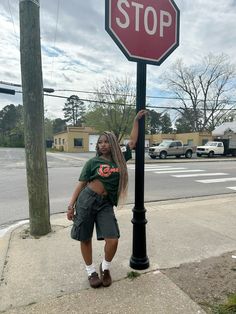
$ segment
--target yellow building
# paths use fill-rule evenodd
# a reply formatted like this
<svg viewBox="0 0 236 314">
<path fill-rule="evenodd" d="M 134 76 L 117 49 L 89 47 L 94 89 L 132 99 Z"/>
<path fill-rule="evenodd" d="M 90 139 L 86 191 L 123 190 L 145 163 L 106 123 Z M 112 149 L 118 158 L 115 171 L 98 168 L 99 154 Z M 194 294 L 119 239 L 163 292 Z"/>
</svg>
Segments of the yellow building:
<svg viewBox="0 0 236 314">
<path fill-rule="evenodd" d="M 197 132 L 193 133 L 182 133 L 160 134 L 162 133 L 151 135 L 145 135 L 145 146 L 146 148 L 150 147 L 154 144 L 162 142 L 164 140 L 180 140 L 185 144 L 196 146 L 204 145 L 208 141 L 212 140 L 212 134 L 207 132 Z M 128 143 L 128 139 L 124 139 L 124 143 Z"/>
<path fill-rule="evenodd" d="M 99 136 L 99 134 L 93 129 L 89 127 L 67 127 L 67 129 L 54 135 L 54 142 L 53 147 L 59 151 L 72 152 L 78 153 L 81 152 L 95 151 L 96 143 Z"/>
<path fill-rule="evenodd" d="M 78 153 L 79 152 L 84 152 L 95 151 L 96 145 L 99 135 L 97 131 L 92 128 L 88 127 L 67 127 L 66 131 L 61 132 L 54 135 L 54 142 L 53 147 L 59 151 L 72 152 Z M 173 140 L 181 140 L 185 144 L 195 146 L 204 145 L 207 141 L 212 140 L 212 134 L 207 132 L 194 133 L 164 134 L 145 135 L 145 147 L 147 148 L 166 139 Z M 129 140 L 126 137 L 123 141 L 124 145 Z"/>
<path fill-rule="evenodd" d="M 149 142 L 150 146 L 155 143 L 159 143 L 164 140 L 180 140 L 185 144 L 196 146 L 203 145 L 207 142 L 211 140 L 212 140 L 212 136 L 211 132 L 196 132 L 192 133 L 183 133 L 163 134 L 159 134 L 149 135 L 145 138 L 149 138 Z"/>
</svg>

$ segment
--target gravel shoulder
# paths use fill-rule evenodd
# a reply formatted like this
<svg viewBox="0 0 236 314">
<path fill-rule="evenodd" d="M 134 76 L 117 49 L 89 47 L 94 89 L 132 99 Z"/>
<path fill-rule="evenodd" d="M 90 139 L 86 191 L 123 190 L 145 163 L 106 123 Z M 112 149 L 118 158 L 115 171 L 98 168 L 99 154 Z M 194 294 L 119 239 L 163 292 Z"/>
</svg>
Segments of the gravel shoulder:
<svg viewBox="0 0 236 314">
<path fill-rule="evenodd" d="M 217 257 L 212 257 L 198 262 L 183 264 L 176 268 L 161 270 L 167 276 L 197 303 L 208 313 L 212 313 L 212 307 L 216 305 L 221 304 L 227 301 L 227 297 L 231 294 L 236 294 L 236 259 L 232 258 L 232 255 L 236 255 L 236 252 L 229 252 Z"/>
</svg>

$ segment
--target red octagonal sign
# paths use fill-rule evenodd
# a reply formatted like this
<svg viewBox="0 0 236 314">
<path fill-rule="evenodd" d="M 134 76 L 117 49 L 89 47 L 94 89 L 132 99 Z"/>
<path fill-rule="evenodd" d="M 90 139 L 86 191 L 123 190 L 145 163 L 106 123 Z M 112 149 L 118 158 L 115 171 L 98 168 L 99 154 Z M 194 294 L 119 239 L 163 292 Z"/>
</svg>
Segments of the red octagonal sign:
<svg viewBox="0 0 236 314">
<path fill-rule="evenodd" d="M 179 17 L 180 13 L 178 8 L 173 0 L 106 0 L 106 30 L 116 43 L 130 61 L 142 61 L 151 64 L 159 65 L 179 46 Z"/>
</svg>

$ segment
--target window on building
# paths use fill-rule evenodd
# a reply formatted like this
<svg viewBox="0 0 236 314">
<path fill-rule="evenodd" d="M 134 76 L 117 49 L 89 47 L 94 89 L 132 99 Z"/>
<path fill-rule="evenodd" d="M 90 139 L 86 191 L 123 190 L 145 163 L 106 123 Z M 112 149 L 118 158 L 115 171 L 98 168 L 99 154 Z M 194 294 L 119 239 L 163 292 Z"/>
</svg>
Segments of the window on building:
<svg viewBox="0 0 236 314">
<path fill-rule="evenodd" d="M 83 139 L 81 138 L 74 138 L 74 147 L 83 147 Z"/>
<path fill-rule="evenodd" d="M 187 142 L 188 145 L 191 146 L 193 145 L 193 139 L 188 139 Z"/>
<path fill-rule="evenodd" d="M 55 145 L 57 145 L 57 139 L 55 137 Z"/>
<path fill-rule="evenodd" d="M 61 145 L 61 138 L 59 138 L 59 145 Z"/>
<path fill-rule="evenodd" d="M 62 145 L 66 144 L 65 143 L 65 139 L 62 139 Z"/>
</svg>

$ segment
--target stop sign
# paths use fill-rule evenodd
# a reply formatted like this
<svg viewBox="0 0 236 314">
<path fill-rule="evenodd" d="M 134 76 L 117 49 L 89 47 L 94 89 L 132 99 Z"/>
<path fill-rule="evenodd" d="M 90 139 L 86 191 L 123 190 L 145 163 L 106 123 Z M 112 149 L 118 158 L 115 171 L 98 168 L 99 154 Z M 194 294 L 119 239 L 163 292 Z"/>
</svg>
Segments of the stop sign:
<svg viewBox="0 0 236 314">
<path fill-rule="evenodd" d="M 106 0 L 106 30 L 122 51 L 130 61 L 143 61 L 150 64 L 160 65 L 179 45 L 179 17 L 180 13 L 178 8 L 173 0 Z"/>
</svg>

